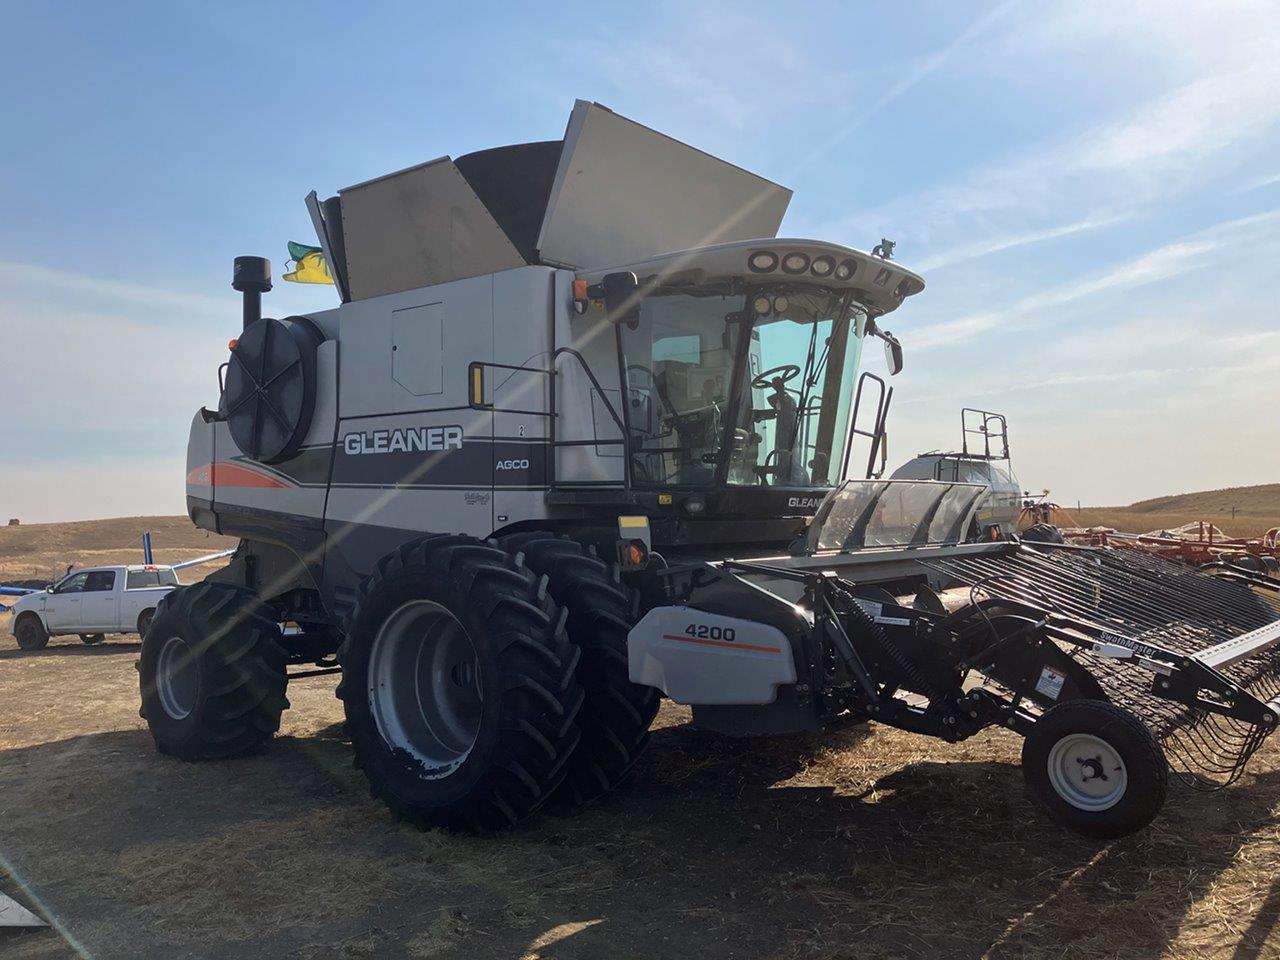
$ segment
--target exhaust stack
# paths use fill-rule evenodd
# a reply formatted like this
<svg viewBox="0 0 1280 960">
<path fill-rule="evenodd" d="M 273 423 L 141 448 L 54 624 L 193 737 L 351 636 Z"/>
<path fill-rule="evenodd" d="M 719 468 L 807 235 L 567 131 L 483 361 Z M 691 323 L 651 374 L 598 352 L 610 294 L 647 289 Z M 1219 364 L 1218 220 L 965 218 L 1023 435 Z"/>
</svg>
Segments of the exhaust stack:
<svg viewBox="0 0 1280 960">
<path fill-rule="evenodd" d="M 270 261 L 266 258 L 251 256 L 240 256 L 235 258 L 232 287 L 243 294 L 243 328 L 247 329 L 250 325 L 261 318 L 261 294 L 272 289 Z"/>
</svg>

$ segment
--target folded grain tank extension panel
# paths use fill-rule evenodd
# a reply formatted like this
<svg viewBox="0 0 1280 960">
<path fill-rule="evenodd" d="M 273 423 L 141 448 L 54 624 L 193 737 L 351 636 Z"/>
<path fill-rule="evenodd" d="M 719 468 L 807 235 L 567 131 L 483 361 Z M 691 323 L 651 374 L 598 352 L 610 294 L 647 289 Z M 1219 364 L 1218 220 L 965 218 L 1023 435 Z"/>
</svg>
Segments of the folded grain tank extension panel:
<svg viewBox="0 0 1280 960">
<path fill-rule="evenodd" d="M 792 196 L 790 190 L 618 115 L 599 105 L 577 100 L 571 116 L 560 161 L 537 244 L 542 262 L 582 270 L 631 263 L 661 254 L 739 240 L 774 237 Z"/>
<path fill-rule="evenodd" d="M 446 157 L 341 190 L 342 229 L 346 255 L 346 276 L 352 299 L 359 300 L 522 266 L 527 263 L 451 159 Z"/>
<path fill-rule="evenodd" d="M 313 214 L 322 243 L 334 263 L 347 300 L 360 300 L 537 263 L 588 270 L 716 243 L 775 236 L 792 194 L 788 189 L 613 113 L 600 105 L 577 100 L 563 140 L 519 144 L 471 153 L 455 160 L 445 157 L 339 190 L 339 198 L 324 202 L 322 217 Z"/>
</svg>

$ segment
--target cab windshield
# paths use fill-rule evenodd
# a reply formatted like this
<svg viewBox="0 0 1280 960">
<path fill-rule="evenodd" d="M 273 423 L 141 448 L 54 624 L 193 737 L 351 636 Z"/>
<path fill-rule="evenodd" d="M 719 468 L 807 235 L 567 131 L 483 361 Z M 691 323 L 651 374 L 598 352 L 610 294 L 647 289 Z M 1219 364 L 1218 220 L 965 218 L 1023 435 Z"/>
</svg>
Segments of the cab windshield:
<svg viewBox="0 0 1280 960">
<path fill-rule="evenodd" d="M 719 482 L 742 486 L 825 487 L 838 483 L 867 313 L 848 293 L 811 286 L 732 288 L 726 285 L 653 292 L 641 301 L 638 315 L 620 325 L 629 424 L 632 479 L 636 485 L 707 486 Z"/>
</svg>

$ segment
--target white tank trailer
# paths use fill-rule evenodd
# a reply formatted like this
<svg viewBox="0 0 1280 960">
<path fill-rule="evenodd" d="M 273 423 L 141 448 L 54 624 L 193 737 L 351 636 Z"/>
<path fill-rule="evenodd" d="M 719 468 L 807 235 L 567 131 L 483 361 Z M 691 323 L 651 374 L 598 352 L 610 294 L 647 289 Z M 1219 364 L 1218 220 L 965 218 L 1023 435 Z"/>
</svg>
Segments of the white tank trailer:
<svg viewBox="0 0 1280 960">
<path fill-rule="evenodd" d="M 1004 415 L 974 408 L 963 408 L 961 450 L 948 452 L 936 450 L 923 453 L 901 465 L 890 476 L 894 479 L 930 480 L 980 484 L 987 488 L 987 495 L 982 499 L 971 534 L 976 539 L 1010 539 L 1017 536 L 1024 494 L 1012 469 L 1009 447 L 1007 420 Z"/>
<path fill-rule="evenodd" d="M 886 384 L 857 368 L 867 337 L 881 338 L 896 372 L 902 351 L 882 320 L 925 286 L 920 277 L 889 259 L 825 241 L 776 237 L 791 191 L 587 102 L 575 104 L 563 138 L 443 158 L 306 201 L 341 298 L 337 309 L 275 320 L 260 315 L 271 267 L 259 257 L 237 257 L 233 286 L 244 294 L 244 321 L 220 374 L 218 403 L 194 416 L 188 450 L 186 503 L 196 525 L 242 541 L 226 569 L 167 595 L 145 636 L 140 665 L 142 711 L 160 751 L 194 761 L 260 750 L 278 729 L 290 677 L 335 672 L 358 768 L 395 812 L 420 825 L 487 830 L 518 823 L 549 803 L 569 807 L 609 792 L 634 767 L 662 695 L 691 706 L 697 724 L 736 735 L 785 733 L 871 719 L 954 742 L 997 724 L 1025 735 L 1024 774 L 1055 816 L 1081 832 L 1111 837 L 1142 828 L 1162 805 L 1169 767 L 1230 780 L 1275 723 L 1276 705 L 1266 700 L 1280 616 L 1275 583 L 1227 569 L 1212 577 L 1103 553 L 969 537 L 985 488 L 957 480 L 846 481 L 856 439 L 880 442 Z M 1209 770 L 1195 765 L 1208 741 L 1220 745 Z M 855 427 L 865 399 L 875 428 Z"/>
</svg>

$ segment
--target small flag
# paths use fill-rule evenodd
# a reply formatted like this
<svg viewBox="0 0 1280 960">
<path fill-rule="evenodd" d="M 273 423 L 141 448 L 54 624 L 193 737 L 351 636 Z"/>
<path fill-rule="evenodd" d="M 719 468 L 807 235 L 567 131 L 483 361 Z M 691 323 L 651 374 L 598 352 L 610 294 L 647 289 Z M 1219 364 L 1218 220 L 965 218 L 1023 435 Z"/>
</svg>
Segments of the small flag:
<svg viewBox="0 0 1280 960">
<path fill-rule="evenodd" d="M 292 272 L 282 274 L 284 280 L 303 283 L 335 284 L 321 248 L 289 241 L 288 246 L 291 261 L 296 265 Z"/>
</svg>

